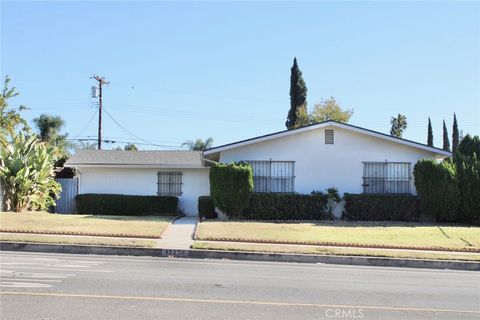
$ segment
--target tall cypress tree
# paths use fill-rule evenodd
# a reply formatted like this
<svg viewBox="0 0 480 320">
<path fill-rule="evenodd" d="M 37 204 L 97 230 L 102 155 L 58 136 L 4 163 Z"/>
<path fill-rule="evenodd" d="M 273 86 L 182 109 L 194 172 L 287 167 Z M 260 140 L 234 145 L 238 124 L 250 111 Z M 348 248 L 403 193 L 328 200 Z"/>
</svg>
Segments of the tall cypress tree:
<svg viewBox="0 0 480 320">
<path fill-rule="evenodd" d="M 427 144 L 428 146 L 433 147 L 433 132 L 431 124 L 431 121 L 429 117 L 428 120 L 428 131 Z"/>
<path fill-rule="evenodd" d="M 450 151 L 450 143 L 448 135 L 448 132 L 446 127 L 445 120 L 443 120 L 443 150 L 448 151 Z"/>
<path fill-rule="evenodd" d="M 455 154 L 459 144 L 459 133 L 458 126 L 457 122 L 456 115 L 454 112 L 453 128 L 452 135 L 452 152 L 454 156 Z"/>
<path fill-rule="evenodd" d="M 288 129 L 294 128 L 297 120 L 297 112 L 302 108 L 306 108 L 307 87 L 303 79 L 302 74 L 298 66 L 296 56 L 291 69 L 290 86 L 290 111 L 289 109 L 287 120 L 285 124 Z"/>
</svg>

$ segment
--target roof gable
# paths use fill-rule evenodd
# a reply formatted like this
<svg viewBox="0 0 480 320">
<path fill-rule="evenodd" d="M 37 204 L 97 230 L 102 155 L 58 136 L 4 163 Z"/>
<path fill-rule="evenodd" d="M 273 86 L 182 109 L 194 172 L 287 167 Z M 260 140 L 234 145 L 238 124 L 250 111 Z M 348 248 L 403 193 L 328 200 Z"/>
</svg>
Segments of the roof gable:
<svg viewBox="0 0 480 320">
<path fill-rule="evenodd" d="M 353 125 L 332 120 L 328 120 L 320 123 L 314 124 L 299 128 L 277 132 L 227 144 L 209 149 L 203 152 L 206 155 L 211 155 L 223 151 L 261 142 L 279 138 L 300 133 L 330 126 L 336 127 L 363 134 L 383 139 L 385 140 L 419 149 L 446 156 L 451 156 L 452 153 L 439 148 L 433 147 L 413 141 L 401 138 L 394 137 L 380 132 L 367 129 Z"/>
</svg>

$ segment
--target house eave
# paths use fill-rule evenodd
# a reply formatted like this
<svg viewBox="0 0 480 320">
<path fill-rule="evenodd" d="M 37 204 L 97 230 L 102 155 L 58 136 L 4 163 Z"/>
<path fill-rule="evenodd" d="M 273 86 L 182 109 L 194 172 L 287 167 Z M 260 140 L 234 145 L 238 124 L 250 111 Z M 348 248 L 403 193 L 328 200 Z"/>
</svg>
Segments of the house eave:
<svg viewBox="0 0 480 320">
<path fill-rule="evenodd" d="M 297 129 L 287 130 L 236 142 L 212 148 L 204 151 L 204 156 L 214 155 L 223 151 L 237 148 L 252 144 L 258 143 L 283 137 L 299 133 L 317 129 L 329 126 L 340 128 L 368 135 L 415 148 L 431 152 L 435 154 L 447 157 L 451 157 L 452 153 L 438 148 L 432 147 L 413 141 L 395 137 L 379 132 L 352 125 L 329 120 L 321 123 L 311 125 Z"/>
<path fill-rule="evenodd" d="M 70 163 L 66 162 L 65 167 L 78 168 L 127 168 L 150 169 L 207 169 L 209 168 L 201 165 L 188 165 L 166 164 L 122 164 L 100 163 Z"/>
</svg>

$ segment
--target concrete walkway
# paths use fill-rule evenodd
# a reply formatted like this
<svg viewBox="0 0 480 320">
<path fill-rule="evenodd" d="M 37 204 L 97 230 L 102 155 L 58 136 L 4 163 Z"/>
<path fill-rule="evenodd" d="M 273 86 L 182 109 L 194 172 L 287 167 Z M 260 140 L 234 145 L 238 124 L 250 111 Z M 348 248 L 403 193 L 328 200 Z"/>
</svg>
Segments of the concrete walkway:
<svg viewBox="0 0 480 320">
<path fill-rule="evenodd" d="M 172 224 L 169 225 L 162 235 L 162 239 L 157 241 L 157 248 L 180 249 L 189 249 L 194 242 L 193 237 L 198 219 L 198 217 L 183 217 L 178 219 Z"/>
</svg>

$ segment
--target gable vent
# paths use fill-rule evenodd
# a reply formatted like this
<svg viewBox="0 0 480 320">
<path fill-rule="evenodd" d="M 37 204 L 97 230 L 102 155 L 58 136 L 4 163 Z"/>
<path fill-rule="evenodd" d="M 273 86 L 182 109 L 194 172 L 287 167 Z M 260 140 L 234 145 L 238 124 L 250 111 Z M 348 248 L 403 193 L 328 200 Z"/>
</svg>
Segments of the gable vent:
<svg viewBox="0 0 480 320">
<path fill-rule="evenodd" d="M 326 129 L 325 132 L 325 144 L 334 144 L 334 130 L 332 129 Z"/>
</svg>

